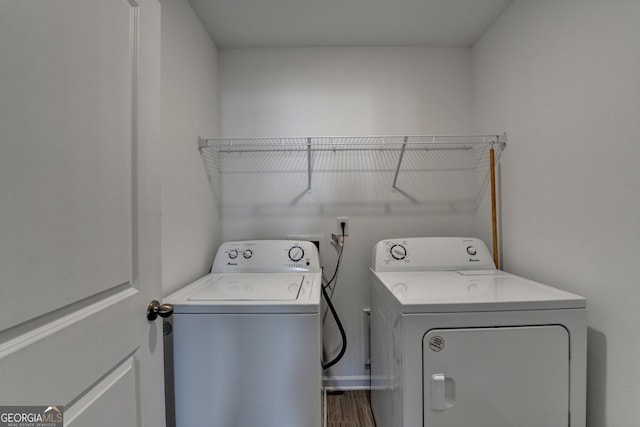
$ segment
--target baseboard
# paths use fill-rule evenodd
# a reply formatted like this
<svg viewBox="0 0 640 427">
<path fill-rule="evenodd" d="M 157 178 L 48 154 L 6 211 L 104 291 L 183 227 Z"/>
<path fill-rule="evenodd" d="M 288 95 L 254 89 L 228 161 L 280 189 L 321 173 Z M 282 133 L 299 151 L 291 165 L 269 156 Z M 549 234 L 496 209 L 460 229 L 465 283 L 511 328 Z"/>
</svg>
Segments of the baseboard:
<svg viewBox="0 0 640 427">
<path fill-rule="evenodd" d="M 323 377 L 323 386 L 327 391 L 336 390 L 366 390 L 370 389 L 370 377 L 366 374 L 361 376 L 339 376 Z"/>
</svg>

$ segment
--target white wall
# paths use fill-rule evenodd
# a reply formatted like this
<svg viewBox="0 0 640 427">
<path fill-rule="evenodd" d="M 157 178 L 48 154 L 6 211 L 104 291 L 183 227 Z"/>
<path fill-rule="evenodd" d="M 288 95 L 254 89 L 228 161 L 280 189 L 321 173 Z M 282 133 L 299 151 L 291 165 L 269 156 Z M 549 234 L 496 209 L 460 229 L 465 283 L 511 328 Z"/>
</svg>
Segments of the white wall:
<svg viewBox="0 0 640 427">
<path fill-rule="evenodd" d="M 162 142 L 164 151 L 162 190 L 162 257 L 163 291 L 166 295 L 208 273 L 220 238 L 218 214 L 213 201 L 197 145 L 197 137 L 216 137 L 219 132 L 218 69 L 217 49 L 187 0 L 162 0 Z"/>
<path fill-rule="evenodd" d="M 304 48 L 300 49 L 232 49 L 220 51 L 221 71 L 222 129 L 225 136 L 240 137 L 244 136 L 375 135 L 465 133 L 469 132 L 470 114 L 469 50 L 465 49 L 437 48 Z"/>
<path fill-rule="evenodd" d="M 222 130 L 225 137 L 305 136 L 321 135 L 466 134 L 471 130 L 471 79 L 470 49 L 454 48 L 307 48 L 303 49 L 253 49 L 219 50 Z M 277 160 L 243 155 L 234 166 L 241 170 L 244 162 L 250 168 L 271 163 L 284 166 L 278 174 L 223 174 L 223 239 L 285 238 L 291 234 L 322 234 L 321 255 L 328 274 L 334 271 L 337 253 L 328 244 L 330 234 L 337 231 L 336 216 L 349 216 L 350 229 L 335 297 L 337 308 L 346 326 L 349 343 L 346 358 L 330 370 L 338 385 L 368 385 L 368 371 L 364 370 L 362 308 L 369 306 L 369 263 L 372 249 L 376 241 L 386 238 L 422 235 L 457 235 L 474 234 L 473 211 L 455 212 L 448 208 L 446 190 L 436 202 L 412 204 L 400 194 L 391 192 L 392 175 L 389 171 L 371 174 L 362 173 L 362 164 L 377 164 L 374 155 L 360 154 L 353 159 L 339 153 L 343 168 L 314 170 L 312 192 L 292 201 L 306 188 L 305 159 L 292 156 L 287 160 Z M 335 328 L 331 324 L 327 329 L 327 343 L 329 350 L 337 348 L 339 341 Z M 381 175 L 386 182 L 374 188 Z M 322 164 L 323 158 L 318 157 L 315 164 Z"/>
<path fill-rule="evenodd" d="M 534 278 L 586 296 L 588 300 L 588 422 L 590 426 L 637 426 L 640 418 L 640 338 L 639 334 L 640 264 L 637 259 L 637 249 L 640 238 L 640 139 L 640 2 L 629 0 L 598 1 L 594 0 L 519 1 L 513 3 L 473 49 L 474 116 L 478 129 L 504 129 L 509 134 L 509 144 L 503 156 L 502 175 L 504 266 L 506 270 Z"/>
</svg>

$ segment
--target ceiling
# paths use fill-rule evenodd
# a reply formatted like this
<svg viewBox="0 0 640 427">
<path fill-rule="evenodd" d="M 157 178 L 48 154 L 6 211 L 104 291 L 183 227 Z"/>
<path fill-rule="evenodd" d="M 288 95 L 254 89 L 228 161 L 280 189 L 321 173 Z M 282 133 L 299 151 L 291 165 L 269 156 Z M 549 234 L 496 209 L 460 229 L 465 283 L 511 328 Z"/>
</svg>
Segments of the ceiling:
<svg viewBox="0 0 640 427">
<path fill-rule="evenodd" d="M 476 41 L 513 0 L 189 0 L 218 48 L 340 46 L 432 46 L 469 47 Z"/>
</svg>

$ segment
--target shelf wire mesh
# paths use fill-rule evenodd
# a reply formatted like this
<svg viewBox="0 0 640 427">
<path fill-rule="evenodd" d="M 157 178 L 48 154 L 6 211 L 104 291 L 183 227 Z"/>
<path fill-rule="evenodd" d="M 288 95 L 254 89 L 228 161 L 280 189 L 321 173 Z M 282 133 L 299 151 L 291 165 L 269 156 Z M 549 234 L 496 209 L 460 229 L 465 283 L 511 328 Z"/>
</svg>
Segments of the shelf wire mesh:
<svg viewBox="0 0 640 427">
<path fill-rule="evenodd" d="M 354 137 L 304 137 L 200 139 L 200 149 L 214 197 L 225 205 L 235 206 L 285 205 L 359 202 L 388 204 L 407 201 L 415 205 L 439 205 L 450 210 L 473 209 L 477 206 L 489 180 L 489 148 L 495 148 L 497 160 L 504 146 L 498 135 L 474 136 L 376 136 Z"/>
</svg>

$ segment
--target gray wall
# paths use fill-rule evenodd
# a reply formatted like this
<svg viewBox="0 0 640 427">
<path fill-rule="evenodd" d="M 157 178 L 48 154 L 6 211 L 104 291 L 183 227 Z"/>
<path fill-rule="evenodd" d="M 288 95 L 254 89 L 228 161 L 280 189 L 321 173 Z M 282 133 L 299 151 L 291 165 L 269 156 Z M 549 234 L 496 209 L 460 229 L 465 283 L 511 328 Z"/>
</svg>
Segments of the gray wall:
<svg viewBox="0 0 640 427">
<path fill-rule="evenodd" d="M 588 424 L 592 426 L 636 426 L 640 417 L 640 376 L 639 299 L 640 264 L 637 259 L 637 244 L 640 239 L 640 139 L 640 2 L 627 0 L 605 1 L 588 0 L 522 1 L 514 3 L 473 48 L 474 117 L 477 129 L 503 129 L 509 134 L 509 145 L 504 154 L 502 168 L 503 255 L 505 269 L 584 295 L 588 301 Z"/>
<path fill-rule="evenodd" d="M 219 134 L 218 69 L 217 49 L 187 0 L 162 0 L 162 142 L 163 147 L 162 210 L 162 261 L 163 289 L 165 296 L 209 272 L 214 254 L 220 240 L 219 220 L 197 146 L 197 137 L 215 137 Z"/>
</svg>

